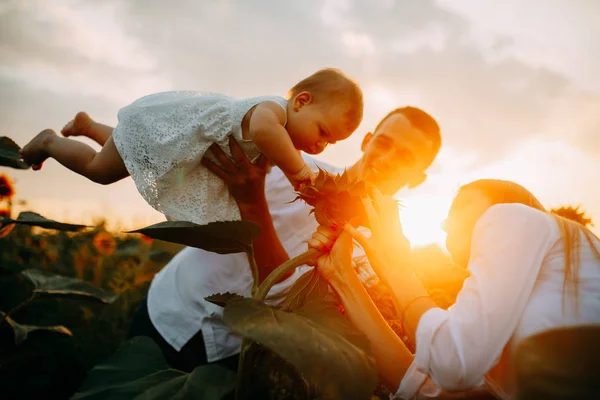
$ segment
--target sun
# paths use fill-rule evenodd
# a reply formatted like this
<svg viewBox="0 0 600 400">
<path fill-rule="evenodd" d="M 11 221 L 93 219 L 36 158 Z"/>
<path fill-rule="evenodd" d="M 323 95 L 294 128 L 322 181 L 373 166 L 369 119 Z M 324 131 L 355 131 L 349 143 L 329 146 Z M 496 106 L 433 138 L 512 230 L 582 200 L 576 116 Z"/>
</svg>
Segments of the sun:
<svg viewBox="0 0 600 400">
<path fill-rule="evenodd" d="M 445 243 L 446 235 L 442 228 L 442 224 L 447 215 L 451 200 L 439 197 L 427 196 L 416 196 L 400 200 L 401 205 L 399 208 L 400 217 L 404 232 L 413 247 L 422 246 L 429 244 L 436 244 L 445 249 Z"/>
</svg>

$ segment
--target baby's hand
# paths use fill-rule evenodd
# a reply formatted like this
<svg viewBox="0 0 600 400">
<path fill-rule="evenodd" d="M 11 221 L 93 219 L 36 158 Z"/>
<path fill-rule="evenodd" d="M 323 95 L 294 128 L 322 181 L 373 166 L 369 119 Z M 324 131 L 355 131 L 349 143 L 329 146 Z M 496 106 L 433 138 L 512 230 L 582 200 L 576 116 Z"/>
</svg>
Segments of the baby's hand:
<svg viewBox="0 0 600 400">
<path fill-rule="evenodd" d="M 318 174 L 314 171 L 307 165 L 305 164 L 303 168 L 297 173 L 290 177 L 290 180 L 293 185 L 295 190 L 299 190 L 303 187 L 307 185 L 314 185 L 316 178 Z"/>
</svg>

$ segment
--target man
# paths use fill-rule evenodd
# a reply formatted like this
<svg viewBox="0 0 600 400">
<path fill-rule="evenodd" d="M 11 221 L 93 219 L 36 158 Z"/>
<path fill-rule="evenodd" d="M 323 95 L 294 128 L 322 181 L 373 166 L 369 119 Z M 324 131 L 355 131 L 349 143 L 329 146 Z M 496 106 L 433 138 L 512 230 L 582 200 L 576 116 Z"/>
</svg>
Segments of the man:
<svg viewBox="0 0 600 400">
<path fill-rule="evenodd" d="M 222 308 L 205 301 L 205 297 L 215 293 L 231 292 L 250 297 L 252 275 L 245 254 L 221 255 L 194 248 L 186 248 L 179 253 L 155 276 L 148 293 L 147 301 L 142 304 L 134 316 L 130 336 L 144 335 L 152 337 L 161 348 L 168 362 L 175 368 L 189 372 L 202 363 L 218 362 L 234 370 L 237 366 L 237 355 L 240 350 L 241 339 L 221 323 Z M 220 166 L 205 158 L 202 163 L 226 182 L 239 207 L 243 219 L 259 224 L 263 230 L 254 243 L 255 255 L 261 281 L 280 264 L 306 250 L 306 242 L 317 228 L 317 223 L 309 213 L 310 207 L 301 201 L 288 203 L 295 198 L 293 189 L 280 169 L 274 168 L 265 178 L 267 162 L 264 158 L 256 164 L 251 164 L 235 142 L 230 141 L 234 163 L 216 146 L 212 150 Z M 361 145 L 362 157 L 346 170 L 351 179 L 363 179 L 377 186 L 383 193 L 392 194 L 405 186 L 415 187 L 426 179 L 425 171 L 434 160 L 442 143 L 437 122 L 422 110 L 412 107 L 404 107 L 392 111 L 379 123 L 373 133 L 367 133 Z M 275 304 L 283 299 L 286 292 L 302 274 L 308 271 L 310 267 L 304 266 L 296 269 L 290 276 L 273 286 L 267 299 L 268 303 Z M 331 172 L 342 172 L 319 161 L 320 167 Z M 306 161 L 316 166 L 315 160 L 305 155 Z M 357 260 L 364 256 L 358 251 Z"/>
</svg>

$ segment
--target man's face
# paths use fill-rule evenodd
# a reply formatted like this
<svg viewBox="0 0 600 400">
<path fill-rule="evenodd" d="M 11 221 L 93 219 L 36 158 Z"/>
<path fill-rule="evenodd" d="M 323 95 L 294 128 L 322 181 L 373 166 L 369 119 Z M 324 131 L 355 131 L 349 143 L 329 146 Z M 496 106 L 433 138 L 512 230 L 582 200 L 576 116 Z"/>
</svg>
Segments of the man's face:
<svg viewBox="0 0 600 400">
<path fill-rule="evenodd" d="M 384 194 L 393 194 L 408 183 L 419 183 L 424 177 L 424 172 L 430 163 L 433 156 L 433 142 L 420 130 L 415 128 L 403 114 L 397 113 L 387 118 L 377 129 L 374 133 L 365 135 L 362 146 L 363 155 L 359 162 L 359 176 L 373 184 Z"/>
</svg>

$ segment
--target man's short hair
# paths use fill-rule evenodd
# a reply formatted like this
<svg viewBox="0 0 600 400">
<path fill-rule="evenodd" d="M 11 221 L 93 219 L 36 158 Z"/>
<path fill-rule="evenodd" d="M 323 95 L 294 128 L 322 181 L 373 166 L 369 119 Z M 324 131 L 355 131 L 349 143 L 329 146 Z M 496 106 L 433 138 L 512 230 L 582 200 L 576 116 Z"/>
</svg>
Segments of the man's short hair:
<svg viewBox="0 0 600 400">
<path fill-rule="evenodd" d="M 376 127 L 374 132 L 376 132 L 383 123 L 390 117 L 396 114 L 400 114 L 407 118 L 413 127 L 422 131 L 427 138 L 431 141 L 434 153 L 437 154 L 441 147 L 441 137 L 440 128 L 436 120 L 428 113 L 416 107 L 408 106 L 395 109 L 388 113 L 379 123 Z"/>
</svg>

